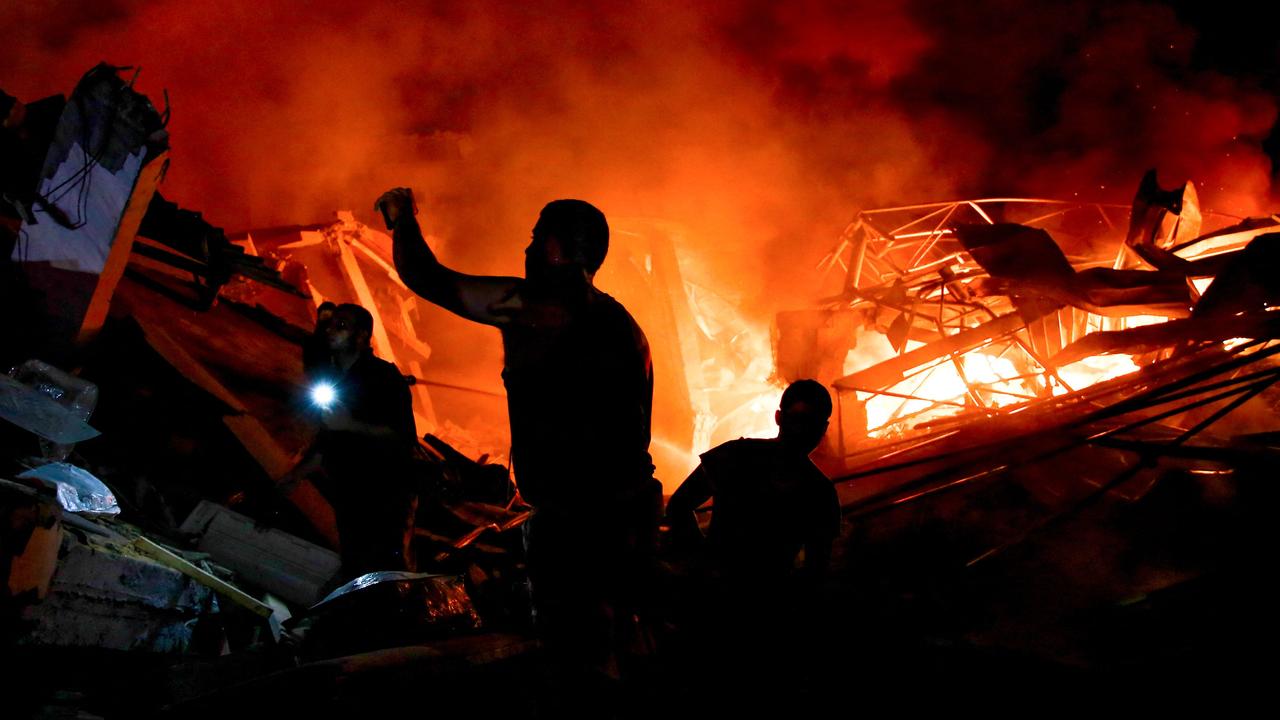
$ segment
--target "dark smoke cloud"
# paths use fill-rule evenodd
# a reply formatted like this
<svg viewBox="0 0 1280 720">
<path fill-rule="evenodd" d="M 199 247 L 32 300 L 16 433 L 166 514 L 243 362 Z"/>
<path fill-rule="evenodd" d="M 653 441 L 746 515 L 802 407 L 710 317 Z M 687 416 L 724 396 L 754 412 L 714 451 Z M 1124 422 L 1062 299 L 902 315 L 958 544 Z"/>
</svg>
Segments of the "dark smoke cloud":
<svg viewBox="0 0 1280 720">
<path fill-rule="evenodd" d="M 990 160 L 962 183 L 967 191 L 979 193 L 1008 189 L 1050 197 L 1078 196 L 1124 202 L 1131 195 L 1135 177 L 1154 165 L 1169 182 L 1196 179 L 1207 202 L 1221 211 L 1244 214 L 1268 211 L 1272 200 L 1272 160 L 1261 149 L 1276 120 L 1275 87 L 1267 88 L 1260 74 L 1220 72 L 1196 60 L 1202 37 L 1169 7 L 1154 4 L 1054 3 L 1023 13 L 1018 3 L 988 2 L 975 6 L 941 3 L 917 8 L 916 15 L 939 41 L 922 56 L 910 83 L 894 88 L 909 108 L 943 117 L 943 126 L 957 128 L 992 150 Z"/>
</svg>

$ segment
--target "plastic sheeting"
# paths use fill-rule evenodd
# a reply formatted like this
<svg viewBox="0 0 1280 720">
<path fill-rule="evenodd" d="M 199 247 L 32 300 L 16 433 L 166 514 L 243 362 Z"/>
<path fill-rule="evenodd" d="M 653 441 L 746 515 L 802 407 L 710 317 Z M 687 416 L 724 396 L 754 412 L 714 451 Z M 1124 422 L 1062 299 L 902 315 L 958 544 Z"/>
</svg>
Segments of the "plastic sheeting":
<svg viewBox="0 0 1280 720">
<path fill-rule="evenodd" d="M 98 398 L 97 385 L 36 359 L 29 359 L 9 374 L 21 382 L 56 401 L 81 420 L 87 422 L 95 409 Z M 74 445 L 54 442 L 41 438 L 40 445 L 43 458 L 48 462 L 60 462 L 66 460 Z"/>
<path fill-rule="evenodd" d="M 335 590 L 310 609 L 310 614 L 349 618 L 351 624 L 370 623 L 395 626 L 409 634 L 427 631 L 456 631 L 480 628 L 481 619 L 472 602 L 462 577 L 399 571 L 380 571 L 359 576 Z"/>
<path fill-rule="evenodd" d="M 7 375 L 0 374 L 0 417 L 51 442 L 59 444 L 71 444 L 96 437 L 101 434 L 73 412 L 53 399 Z"/>
<path fill-rule="evenodd" d="M 71 512 L 113 515 L 121 512 L 115 497 L 109 488 L 91 473 L 81 468 L 65 463 L 58 462 L 47 464 L 21 474 L 17 477 L 24 479 L 38 479 L 56 488 L 58 501 L 64 509 Z"/>
</svg>

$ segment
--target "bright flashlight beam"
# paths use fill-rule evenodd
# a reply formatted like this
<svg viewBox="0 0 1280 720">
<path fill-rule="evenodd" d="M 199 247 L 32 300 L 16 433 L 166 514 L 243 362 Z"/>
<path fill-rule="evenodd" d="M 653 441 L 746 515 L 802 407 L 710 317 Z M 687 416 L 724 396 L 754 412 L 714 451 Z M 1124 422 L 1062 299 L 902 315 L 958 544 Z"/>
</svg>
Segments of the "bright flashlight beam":
<svg viewBox="0 0 1280 720">
<path fill-rule="evenodd" d="M 314 404 L 322 409 L 326 409 L 336 400 L 336 391 L 333 385 L 329 383 L 319 383 L 312 388 L 311 393 L 311 399 Z"/>
</svg>

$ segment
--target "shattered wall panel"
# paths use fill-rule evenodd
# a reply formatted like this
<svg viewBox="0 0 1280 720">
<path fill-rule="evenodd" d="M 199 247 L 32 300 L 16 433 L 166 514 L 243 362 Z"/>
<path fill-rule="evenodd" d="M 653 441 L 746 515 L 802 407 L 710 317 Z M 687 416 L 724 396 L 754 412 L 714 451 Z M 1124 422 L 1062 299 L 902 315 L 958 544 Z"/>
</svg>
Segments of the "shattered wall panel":
<svg viewBox="0 0 1280 720">
<path fill-rule="evenodd" d="M 14 249 L 12 259 L 21 265 L 33 307 L 43 318 L 33 342 L 45 354 L 66 352 L 70 342 L 87 340 L 105 320 L 111 296 L 127 262 L 135 234 L 162 174 L 167 143 L 161 118 L 144 96 L 132 91 L 110 66 L 100 65 L 84 76 L 66 105 L 48 152 L 32 222 L 23 222 L 22 239 Z"/>
</svg>

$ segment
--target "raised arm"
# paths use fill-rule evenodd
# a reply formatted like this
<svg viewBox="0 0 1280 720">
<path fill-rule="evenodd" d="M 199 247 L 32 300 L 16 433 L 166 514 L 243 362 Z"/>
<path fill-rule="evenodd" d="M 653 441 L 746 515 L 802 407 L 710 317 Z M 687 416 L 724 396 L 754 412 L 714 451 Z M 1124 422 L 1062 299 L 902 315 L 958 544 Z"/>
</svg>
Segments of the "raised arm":
<svg viewBox="0 0 1280 720">
<path fill-rule="evenodd" d="M 443 265 L 425 241 L 413 211 L 412 192 L 405 188 L 397 188 L 381 195 L 376 205 L 384 214 L 393 232 L 393 260 L 402 282 L 419 296 L 460 316 L 481 323 L 497 326 L 505 325 L 520 307 L 518 290 L 522 282 L 518 277 L 476 276 L 460 273 Z"/>
</svg>

